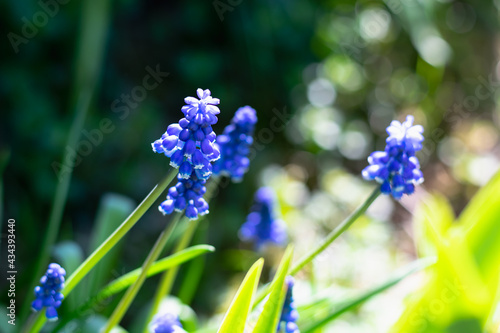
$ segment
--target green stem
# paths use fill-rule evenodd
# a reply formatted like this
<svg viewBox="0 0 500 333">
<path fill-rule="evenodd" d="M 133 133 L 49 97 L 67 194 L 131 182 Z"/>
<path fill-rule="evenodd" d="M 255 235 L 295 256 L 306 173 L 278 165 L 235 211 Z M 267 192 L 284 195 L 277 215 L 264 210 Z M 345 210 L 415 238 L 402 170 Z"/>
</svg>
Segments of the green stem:
<svg viewBox="0 0 500 333">
<path fill-rule="evenodd" d="M 290 274 L 294 275 L 302 269 L 306 265 L 312 261 L 315 257 L 325 250 L 328 246 L 351 226 L 358 218 L 364 214 L 369 207 L 375 200 L 380 194 L 380 187 L 377 187 L 362 205 L 360 206 L 328 235 L 320 244 L 307 255 L 298 262 L 292 269 Z"/>
<path fill-rule="evenodd" d="M 167 242 L 181 217 L 183 213 L 178 213 L 173 216 L 172 220 L 166 228 L 160 235 L 157 241 L 151 250 L 141 269 L 141 273 L 133 285 L 129 287 L 129 288 L 112 314 L 102 332 L 107 333 L 111 331 L 122 319 L 144 282 L 150 268 L 160 255 Z"/>
<path fill-rule="evenodd" d="M 164 296 L 169 295 L 178 272 L 180 266 L 176 266 L 163 273 L 159 284 L 156 290 L 151 309 L 148 317 L 146 323 L 150 323 L 149 322 L 157 311 L 162 300 Z M 174 253 L 181 251 L 187 247 L 190 243 L 199 223 L 199 219 L 194 221 L 186 221 L 190 224 L 184 233 L 183 233 L 182 237 L 176 246 L 173 252 Z M 147 333 L 147 327 L 146 330 Z"/>
<path fill-rule="evenodd" d="M 380 187 L 377 187 L 361 206 L 360 206 L 349 216 L 332 231 L 328 235 L 319 245 L 297 263 L 291 270 L 290 275 L 294 275 L 300 271 L 305 266 L 309 263 L 322 252 L 336 239 L 352 225 L 359 217 L 363 215 L 370 206 L 380 194 Z M 270 284 L 266 284 L 256 298 L 253 307 L 254 308 L 266 297 L 270 290 Z"/>
<path fill-rule="evenodd" d="M 156 313 L 163 298 L 171 293 L 172 288 L 179 270 L 181 266 L 177 266 L 163 273 L 159 284 L 156 291 L 150 311 L 146 321 L 144 332 L 147 333 L 148 331 L 147 325 Z M 174 249 L 173 254 L 174 254 L 183 250 L 191 243 L 193 236 L 199 224 L 204 217 L 200 217 L 198 220 L 192 221 L 188 221 L 189 225 Z M 213 195 L 215 190 L 219 184 L 220 178 L 215 176 L 207 186 L 206 199 L 208 203 Z M 186 221 L 186 218 L 182 219 Z"/>
<path fill-rule="evenodd" d="M 168 186 L 177 173 L 177 169 L 171 169 L 169 173 L 155 187 L 141 203 L 117 229 L 77 268 L 75 272 L 68 278 L 62 291 L 62 293 L 66 298 L 75 287 L 89 272 L 124 236 L 136 223 L 160 196 Z M 31 332 L 37 332 L 42 328 L 46 317 L 39 314 Z"/>
</svg>

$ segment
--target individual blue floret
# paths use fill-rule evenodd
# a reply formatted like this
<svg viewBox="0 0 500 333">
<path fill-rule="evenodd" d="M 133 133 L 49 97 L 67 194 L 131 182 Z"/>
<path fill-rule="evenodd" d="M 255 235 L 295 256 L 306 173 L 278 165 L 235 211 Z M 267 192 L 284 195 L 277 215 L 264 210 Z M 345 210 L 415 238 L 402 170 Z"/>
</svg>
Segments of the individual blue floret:
<svg viewBox="0 0 500 333">
<path fill-rule="evenodd" d="M 230 124 L 224 130 L 223 134 L 217 136 L 217 143 L 221 154 L 221 158 L 213 164 L 213 170 L 214 174 L 219 174 L 227 176 L 231 178 L 233 182 L 237 182 L 241 181 L 249 166 L 250 161 L 248 157 L 253 139 L 252 137 L 257 119 L 256 112 L 251 106 L 244 106 L 237 110 Z"/>
<path fill-rule="evenodd" d="M 409 195 L 413 193 L 415 189 L 415 185 L 421 184 L 424 180 L 423 175 L 420 169 L 420 165 L 415 153 L 422 149 L 423 135 L 423 127 L 420 125 L 413 126 L 413 116 L 407 116 L 406 121 L 402 123 L 394 120 L 387 129 L 389 136 L 386 140 L 386 146 L 384 151 L 374 151 L 368 158 L 369 165 L 362 172 L 362 176 L 367 180 L 375 180 L 381 184 L 381 192 L 385 194 L 390 194 L 396 199 L 400 199 L 405 194 Z"/>
<path fill-rule="evenodd" d="M 162 153 L 169 157 L 171 166 L 179 169 L 179 175 L 187 180 L 194 170 L 198 178 L 207 180 L 212 172 L 212 166 L 210 162 L 216 161 L 220 157 L 220 153 L 219 149 L 215 143 L 216 135 L 212 129 L 212 125 L 216 124 L 218 120 L 216 116 L 220 111 L 216 105 L 220 103 L 219 99 L 211 97 L 210 90 L 197 89 L 197 94 L 199 98 L 191 97 L 184 98 L 186 105 L 182 107 L 182 111 L 185 117 L 181 119 L 178 123 L 171 124 L 161 138 L 152 143 L 153 152 Z"/>
<path fill-rule="evenodd" d="M 295 282 L 292 276 L 287 276 L 286 283 L 287 287 L 287 291 L 282 311 L 278 328 L 278 332 L 280 331 L 282 323 L 284 324 L 284 332 L 287 333 L 300 333 L 300 332 L 296 323 L 299 317 L 298 311 L 297 311 L 293 296 L 293 289 Z"/>
<path fill-rule="evenodd" d="M 239 233 L 242 240 L 254 242 L 256 248 L 260 248 L 267 243 L 273 243 L 279 245 L 283 245 L 287 239 L 286 227 L 283 221 L 275 217 L 274 208 L 276 201 L 276 197 L 274 192 L 271 188 L 263 187 L 256 192 L 254 200 L 254 204 L 249 215 L 247 216 L 247 220 L 242 226 Z"/>
<path fill-rule="evenodd" d="M 194 220 L 201 216 L 209 213 L 209 205 L 203 197 L 206 191 L 205 180 L 198 177 L 195 171 L 192 171 L 188 178 L 184 178 L 179 173 L 177 184 L 169 189 L 167 199 L 159 205 L 159 210 L 164 214 L 171 214 L 174 210 L 180 212 L 185 210 L 185 214 L 189 219 Z"/>
<path fill-rule="evenodd" d="M 181 324 L 177 316 L 169 313 L 161 313 L 154 316 L 150 324 L 149 329 L 151 333 L 185 333 Z"/>
<path fill-rule="evenodd" d="M 66 272 L 61 266 L 55 263 L 51 263 L 48 268 L 44 276 L 40 280 L 41 285 L 36 287 L 34 291 L 35 293 L 35 299 L 32 303 L 32 309 L 35 311 L 39 311 L 46 307 L 46 316 L 49 321 L 58 320 L 58 314 L 56 309 L 60 306 L 64 297 L 61 291 L 64 286 Z"/>
</svg>

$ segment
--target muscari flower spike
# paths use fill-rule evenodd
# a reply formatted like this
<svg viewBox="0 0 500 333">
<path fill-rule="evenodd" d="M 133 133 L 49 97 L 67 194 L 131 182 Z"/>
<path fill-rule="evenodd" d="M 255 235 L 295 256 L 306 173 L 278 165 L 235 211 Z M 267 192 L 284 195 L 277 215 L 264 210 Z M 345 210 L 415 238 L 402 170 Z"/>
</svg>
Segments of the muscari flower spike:
<svg viewBox="0 0 500 333">
<path fill-rule="evenodd" d="M 237 110 L 230 124 L 224 130 L 223 134 L 217 136 L 217 144 L 221 154 L 221 158 L 213 164 L 213 170 L 214 174 L 219 174 L 229 176 L 233 182 L 237 182 L 241 181 L 248 168 L 250 162 L 248 157 L 253 139 L 252 137 L 257 119 L 256 110 L 249 106 L 244 106 Z"/>
<path fill-rule="evenodd" d="M 287 276 L 286 280 L 287 290 L 285 300 L 282 311 L 278 328 L 278 332 L 280 331 L 282 323 L 284 324 L 284 332 L 287 333 L 300 333 L 300 332 L 296 323 L 299 317 L 298 311 L 297 311 L 293 296 L 293 289 L 295 282 L 292 276 Z"/>
<path fill-rule="evenodd" d="M 421 184 L 424 180 L 423 175 L 420 169 L 420 165 L 415 153 L 422 149 L 423 135 L 423 127 L 420 125 L 413 125 L 414 117 L 409 115 L 403 123 L 393 120 L 386 130 L 389 136 L 386 140 L 386 146 L 384 151 L 374 151 L 368 158 L 369 165 L 362 172 L 363 178 L 367 180 L 375 180 L 381 184 L 381 192 L 385 194 L 390 194 L 396 199 L 400 199 L 404 194 L 411 195 L 415 190 L 415 185 Z"/>
<path fill-rule="evenodd" d="M 199 99 L 192 97 L 185 98 L 186 105 L 182 107 L 182 111 L 185 117 L 180 119 L 179 123 L 171 124 L 161 138 L 152 143 L 153 152 L 162 153 L 169 157 L 171 166 L 179 169 L 179 175 L 186 180 L 194 171 L 199 179 L 208 179 L 212 172 L 212 166 L 210 162 L 216 161 L 220 157 L 220 153 L 219 149 L 215 143 L 216 135 L 211 126 L 217 123 L 218 118 L 215 116 L 221 112 L 217 106 L 220 102 L 219 99 L 211 97 L 211 92 L 207 88 L 206 90 L 198 89 L 197 94 Z"/>
<path fill-rule="evenodd" d="M 206 191 L 205 180 L 198 177 L 197 173 L 193 170 L 189 177 L 186 179 L 179 174 L 177 184 L 169 189 L 167 197 L 167 200 L 161 203 L 158 210 L 164 214 L 170 214 L 174 211 L 182 212 L 185 208 L 185 214 L 189 219 L 194 220 L 201 216 L 209 213 L 209 205 L 203 197 Z"/>
<path fill-rule="evenodd" d="M 177 316 L 169 313 L 161 313 L 154 316 L 149 327 L 151 333 L 186 333 L 182 326 Z"/>
<path fill-rule="evenodd" d="M 32 309 L 35 311 L 39 311 L 46 307 L 46 316 L 48 320 L 58 320 L 57 308 L 61 305 L 64 295 L 59 291 L 63 290 L 66 272 L 61 266 L 55 263 L 51 263 L 48 268 L 44 276 L 40 280 L 40 286 L 38 286 L 34 289 L 35 295 L 35 299 L 32 303 Z"/>
<path fill-rule="evenodd" d="M 283 221 L 275 217 L 274 209 L 276 198 L 274 191 L 270 188 L 266 187 L 262 187 L 255 193 L 254 204 L 249 215 L 247 216 L 247 220 L 242 226 L 239 233 L 242 240 L 254 242 L 256 248 L 260 248 L 267 243 L 273 243 L 278 245 L 282 245 L 287 241 L 286 227 Z"/>
</svg>

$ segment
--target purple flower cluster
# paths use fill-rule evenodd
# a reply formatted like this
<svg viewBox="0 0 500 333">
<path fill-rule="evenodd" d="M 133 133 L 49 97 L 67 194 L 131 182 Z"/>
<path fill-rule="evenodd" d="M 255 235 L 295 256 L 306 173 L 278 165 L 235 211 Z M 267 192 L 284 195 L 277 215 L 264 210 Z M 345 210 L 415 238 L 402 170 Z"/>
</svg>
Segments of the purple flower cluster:
<svg viewBox="0 0 500 333">
<path fill-rule="evenodd" d="M 220 157 L 220 153 L 219 149 L 215 143 L 216 135 L 212 129 L 212 125 L 216 124 L 218 120 L 216 116 L 220 111 L 216 105 L 220 103 L 219 99 L 211 97 L 210 90 L 197 89 L 197 94 L 199 99 L 192 97 L 185 98 L 186 105 L 182 107 L 182 111 L 185 117 L 180 120 L 179 123 L 171 124 L 161 138 L 152 143 L 153 152 L 162 153 L 170 158 L 170 165 L 175 168 L 179 168 L 179 175 L 185 179 L 189 178 L 194 171 L 199 179 L 208 179 L 212 173 L 212 166 L 210 162 L 216 161 Z"/>
<path fill-rule="evenodd" d="M 189 219 L 194 220 L 201 216 L 209 213 L 209 205 L 203 197 L 206 191 L 205 180 L 198 177 L 194 170 L 187 179 L 178 174 L 178 183 L 170 188 L 166 200 L 160 204 L 159 209 L 163 214 L 170 214 L 174 211 L 182 212 L 185 208 L 185 214 Z"/>
<path fill-rule="evenodd" d="M 263 187 L 256 192 L 254 200 L 254 204 L 249 215 L 247 216 L 247 220 L 242 226 L 240 230 L 240 238 L 245 241 L 251 241 L 259 248 L 267 243 L 273 243 L 278 245 L 282 245 L 287 241 L 286 227 L 283 221 L 275 217 L 274 208 L 276 201 L 276 197 L 274 192 L 271 188 Z"/>
<path fill-rule="evenodd" d="M 181 333 L 185 332 L 177 316 L 169 313 L 159 314 L 155 315 L 149 327 L 151 333 Z"/>
<path fill-rule="evenodd" d="M 413 126 L 413 116 L 407 116 L 406 121 L 402 123 L 393 120 L 387 128 L 387 132 L 389 136 L 386 140 L 386 146 L 384 151 L 376 151 L 371 154 L 368 159 L 369 164 L 362 172 L 362 176 L 367 180 L 375 180 L 381 184 L 381 192 L 385 194 L 390 194 L 396 199 L 400 199 L 405 194 L 409 195 L 413 193 L 415 189 L 415 185 L 421 184 L 424 180 L 423 175 L 420 169 L 420 165 L 415 153 L 422 149 L 423 135 L 423 127 L 420 125 Z"/>
<path fill-rule="evenodd" d="M 281 325 L 283 322 L 285 326 L 285 333 L 300 333 L 300 332 L 296 323 L 299 317 L 294 300 L 293 295 L 293 289 L 295 282 L 292 276 L 288 276 L 286 280 L 287 288 L 287 292 L 279 324 L 278 329 L 278 333 L 281 329 Z"/>
<path fill-rule="evenodd" d="M 256 112 L 251 106 L 244 106 L 237 110 L 230 124 L 224 130 L 223 134 L 217 136 L 217 144 L 221 153 L 221 158 L 215 162 L 213 167 L 214 174 L 219 174 L 231 177 L 232 181 L 237 182 L 241 181 L 248 168 L 250 162 L 248 157 L 250 150 L 250 145 L 254 142 L 252 137 L 257 119 Z"/>
<path fill-rule="evenodd" d="M 39 311 L 46 307 L 46 316 L 48 320 L 58 320 L 58 314 L 56 309 L 60 306 L 64 296 L 60 291 L 63 290 L 66 272 L 61 266 L 55 263 L 51 263 L 48 268 L 44 276 L 40 280 L 41 285 L 36 287 L 34 291 L 35 293 L 35 299 L 32 303 L 32 309 L 35 311 Z"/>
</svg>

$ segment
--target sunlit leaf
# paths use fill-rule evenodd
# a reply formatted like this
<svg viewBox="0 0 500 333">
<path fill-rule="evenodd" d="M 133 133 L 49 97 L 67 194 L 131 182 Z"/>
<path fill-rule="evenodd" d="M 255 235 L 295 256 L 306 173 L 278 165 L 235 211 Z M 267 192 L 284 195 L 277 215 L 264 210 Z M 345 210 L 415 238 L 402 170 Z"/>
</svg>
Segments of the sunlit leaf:
<svg viewBox="0 0 500 333">
<path fill-rule="evenodd" d="M 235 296 L 230 306 L 218 331 L 218 333 L 243 333 L 245 328 L 246 321 L 251 309 L 255 292 L 257 288 L 264 261 L 263 259 L 259 259 L 250 269 Z"/>
<path fill-rule="evenodd" d="M 426 268 L 434 264 L 435 262 L 435 258 L 424 258 L 413 263 L 404 268 L 401 272 L 378 286 L 365 292 L 358 296 L 338 304 L 334 304 L 326 316 L 308 324 L 305 328 L 300 328 L 301 333 L 312 333 L 324 326 L 342 314 L 355 308 L 366 301 L 375 296 L 395 285 L 408 276 L 416 272 Z M 318 312 L 324 312 L 325 303 L 324 299 L 321 299 L 313 306 L 316 307 Z M 309 309 L 311 312 L 311 307 Z"/>
<path fill-rule="evenodd" d="M 289 270 L 290 263 L 293 253 L 293 248 L 289 245 L 284 255 L 279 268 L 272 283 L 269 297 L 264 306 L 263 310 L 258 319 L 256 325 L 253 330 L 254 333 L 269 332 L 275 332 L 277 329 L 285 298 L 287 291 L 285 280 Z"/>
</svg>

